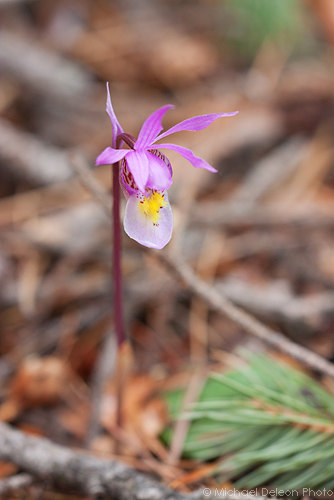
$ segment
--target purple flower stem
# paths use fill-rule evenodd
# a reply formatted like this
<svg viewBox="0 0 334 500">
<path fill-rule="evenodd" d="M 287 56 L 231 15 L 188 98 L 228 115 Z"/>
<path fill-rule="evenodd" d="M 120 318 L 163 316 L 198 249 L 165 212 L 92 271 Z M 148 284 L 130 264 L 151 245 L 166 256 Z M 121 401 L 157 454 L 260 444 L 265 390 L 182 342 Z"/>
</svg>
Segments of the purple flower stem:
<svg viewBox="0 0 334 500">
<path fill-rule="evenodd" d="M 119 163 L 112 165 L 112 182 L 113 204 L 113 242 L 112 273 L 114 302 L 114 319 L 117 342 L 118 351 L 126 340 L 125 333 L 123 315 L 123 300 L 122 281 L 121 258 L 121 235 L 120 212 L 120 196 L 119 173 Z"/>
<path fill-rule="evenodd" d="M 126 342 L 123 313 L 123 293 L 122 280 L 121 257 L 121 235 L 120 212 L 120 195 L 119 172 L 119 163 L 111 165 L 112 171 L 112 188 L 113 200 L 112 215 L 113 223 L 112 234 L 113 238 L 112 243 L 113 247 L 112 258 L 112 279 L 113 293 L 114 325 L 116 334 L 117 346 L 116 373 L 116 428 L 122 428 L 122 418 L 123 394 L 125 379 L 125 369 L 123 366 L 123 357 L 122 355 Z M 116 440 L 116 451 L 118 448 L 119 444 Z"/>
</svg>

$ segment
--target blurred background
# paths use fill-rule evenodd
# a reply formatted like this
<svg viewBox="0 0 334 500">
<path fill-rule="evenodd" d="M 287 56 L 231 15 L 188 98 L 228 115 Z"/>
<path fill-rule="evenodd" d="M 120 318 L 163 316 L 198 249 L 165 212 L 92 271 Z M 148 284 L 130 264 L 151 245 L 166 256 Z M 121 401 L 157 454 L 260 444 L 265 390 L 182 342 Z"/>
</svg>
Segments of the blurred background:
<svg viewBox="0 0 334 500">
<path fill-rule="evenodd" d="M 170 194 L 175 221 L 173 239 L 165 251 L 189 264 L 201 278 L 215 285 L 236 303 L 288 337 L 331 360 L 334 355 L 334 145 L 334 0 L 95 0 L 0 0 L 0 399 L 0 419 L 68 445 L 86 446 L 107 456 L 113 456 L 115 403 L 112 376 L 116 351 L 111 343 L 113 310 L 110 294 L 110 225 L 103 208 L 87 188 L 80 164 L 87 165 L 105 191 L 110 190 L 110 166 L 94 167 L 95 157 L 111 143 L 111 126 L 105 110 L 106 93 L 105 82 L 109 80 L 114 108 L 125 131 L 136 136 L 146 116 L 168 102 L 177 106 L 164 117 L 165 128 L 194 115 L 240 110 L 236 117 L 219 120 L 203 132 L 178 134 L 174 141 L 206 159 L 220 171 L 215 175 L 192 168 L 184 159 L 170 153 L 175 179 Z M 169 455 L 157 438 L 169 418 L 162 402 L 155 396 L 158 389 L 187 381 L 198 365 L 205 371 L 214 363 L 232 365 L 237 347 L 257 352 L 268 349 L 224 317 L 213 312 L 151 254 L 124 235 L 125 304 L 127 329 L 134 350 L 135 368 L 126 390 L 125 425 L 140 434 L 135 449 L 124 445 L 121 457 L 136 467 L 152 470 L 168 481 L 184 466 L 163 467 L 160 460 Z M 0 463 L 0 477 L 13 473 L 13 467 Z M 154 456 L 151 461 L 140 460 L 149 447 Z"/>
</svg>

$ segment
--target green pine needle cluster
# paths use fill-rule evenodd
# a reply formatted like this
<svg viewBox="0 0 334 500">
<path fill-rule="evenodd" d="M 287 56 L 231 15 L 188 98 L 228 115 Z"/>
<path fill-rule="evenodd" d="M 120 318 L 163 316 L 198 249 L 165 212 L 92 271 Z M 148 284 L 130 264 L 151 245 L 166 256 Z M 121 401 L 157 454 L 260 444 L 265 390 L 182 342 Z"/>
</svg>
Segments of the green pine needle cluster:
<svg viewBox="0 0 334 500">
<path fill-rule="evenodd" d="M 202 461 L 220 459 L 213 473 L 221 480 L 232 480 L 235 486 L 252 488 L 264 485 L 286 489 L 317 488 L 334 489 L 334 397 L 308 376 L 284 364 L 263 356 L 255 356 L 250 359 L 245 369 L 239 370 L 226 374 L 214 374 L 206 381 L 198 402 L 192 405 L 182 416 L 192 420 L 184 446 L 184 456 Z M 184 393 L 180 391 L 174 391 L 167 396 L 172 413 L 178 417 Z M 172 433 L 171 428 L 164 432 L 164 439 L 169 443 Z"/>
</svg>

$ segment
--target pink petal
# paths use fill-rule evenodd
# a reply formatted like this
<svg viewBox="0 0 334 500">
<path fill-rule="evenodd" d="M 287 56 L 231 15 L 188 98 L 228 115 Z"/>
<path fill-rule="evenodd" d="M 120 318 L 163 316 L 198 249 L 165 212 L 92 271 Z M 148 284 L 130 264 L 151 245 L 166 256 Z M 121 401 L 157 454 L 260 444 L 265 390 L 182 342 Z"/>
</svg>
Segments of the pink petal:
<svg viewBox="0 0 334 500">
<path fill-rule="evenodd" d="M 95 163 L 98 165 L 112 164 L 116 163 L 120 160 L 128 153 L 129 153 L 129 150 L 123 149 L 114 149 L 110 147 L 107 147 L 97 158 Z"/>
<path fill-rule="evenodd" d="M 168 200 L 167 193 L 165 193 L 166 206 L 160 210 L 161 217 L 157 225 L 154 225 L 149 217 L 145 216 L 141 211 L 139 207 L 140 195 L 131 195 L 128 200 L 125 211 L 124 224 L 124 229 L 128 236 L 143 245 L 150 248 L 161 249 L 169 242 L 172 234 L 173 224 L 173 217 L 171 208 Z"/>
<path fill-rule="evenodd" d="M 149 171 L 149 165 L 147 156 L 145 151 L 140 152 L 131 150 L 128 150 L 126 157 L 127 165 L 129 170 L 132 174 L 135 182 L 139 190 L 145 193 L 145 187 L 148 179 Z"/>
<path fill-rule="evenodd" d="M 168 189 L 172 183 L 172 171 L 171 166 L 168 159 L 163 154 L 156 150 L 156 153 L 146 152 L 149 164 L 149 174 L 146 186 L 153 189 L 160 191 L 164 191 Z"/>
<path fill-rule="evenodd" d="M 115 149 L 116 147 L 116 140 L 118 135 L 124 132 L 116 116 L 112 106 L 109 88 L 109 84 L 107 81 L 107 97 L 106 110 L 110 118 L 112 127 L 112 145 Z"/>
<path fill-rule="evenodd" d="M 160 144 L 156 146 L 158 147 L 176 151 L 177 152 L 190 162 L 194 167 L 199 168 L 203 168 L 211 172 L 216 172 L 218 171 L 203 159 L 194 155 L 194 154 L 190 149 L 180 146 L 172 144 Z"/>
<path fill-rule="evenodd" d="M 216 113 L 198 116 L 185 120 L 174 126 L 165 132 L 156 137 L 154 141 L 155 142 L 173 133 L 181 131 L 198 131 L 206 128 L 214 121 L 219 118 L 234 116 L 239 112 L 237 111 L 229 113 Z"/>
<path fill-rule="evenodd" d="M 165 105 L 157 110 L 148 117 L 145 121 L 139 133 L 138 138 L 135 144 L 135 149 L 138 150 L 142 149 L 151 144 L 152 142 L 161 131 L 163 128 L 161 122 L 163 117 L 168 110 L 174 107 L 173 105 Z"/>
</svg>

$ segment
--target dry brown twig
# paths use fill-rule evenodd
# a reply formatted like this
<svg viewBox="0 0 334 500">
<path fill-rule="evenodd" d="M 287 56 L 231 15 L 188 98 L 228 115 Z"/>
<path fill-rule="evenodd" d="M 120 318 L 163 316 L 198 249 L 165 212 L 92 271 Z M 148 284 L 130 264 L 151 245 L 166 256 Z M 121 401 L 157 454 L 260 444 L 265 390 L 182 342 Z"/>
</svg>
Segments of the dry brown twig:
<svg viewBox="0 0 334 500">
<path fill-rule="evenodd" d="M 294 211 L 288 210 L 284 210 L 275 206 L 267 205 L 263 207 L 255 206 L 249 206 L 244 203 L 229 203 L 209 202 L 202 202 L 201 207 L 194 207 L 191 225 L 220 226 L 230 227 L 241 226 L 274 227 L 290 225 L 297 225 L 306 228 L 332 227 L 334 223 L 333 212 L 333 207 L 330 203 L 320 211 L 313 202 L 309 202 L 299 203 L 298 206 L 294 206 Z"/>
<path fill-rule="evenodd" d="M 154 256 L 159 259 L 173 272 L 186 283 L 189 288 L 197 295 L 207 302 L 212 308 L 226 316 L 233 321 L 250 334 L 260 339 L 267 344 L 289 355 L 309 367 L 324 374 L 334 377 L 334 365 L 321 356 L 300 345 L 288 339 L 282 334 L 266 326 L 254 317 L 235 305 L 220 292 L 196 276 L 187 264 L 163 253 L 158 253 L 154 252 Z M 90 189 L 90 184 L 95 185 L 96 181 L 88 166 L 82 164 L 80 168 L 85 168 L 85 177 L 83 181 L 84 185 L 89 189 L 95 198 L 109 214 L 109 204 L 106 197 L 97 196 L 95 187 Z M 92 183 L 88 182 L 90 176 L 93 178 Z M 102 185 L 99 191 L 103 191 Z"/>
<path fill-rule="evenodd" d="M 83 156 L 76 152 L 73 152 L 70 156 L 71 167 L 79 177 L 80 181 L 85 188 L 92 194 L 94 199 L 98 200 L 99 204 L 103 207 L 105 213 L 106 213 L 108 220 L 110 220 L 111 205 L 112 199 L 111 194 L 107 194 L 107 193 L 104 187 L 101 183 L 92 173 L 87 162 Z"/>
<path fill-rule="evenodd" d="M 0 156 L 4 161 L 4 166 L 8 162 L 13 172 L 19 177 L 41 185 L 45 185 L 56 182 L 64 181 L 70 178 L 73 173 L 68 163 L 66 151 L 44 143 L 31 134 L 20 130 L 4 119 L 0 119 Z"/>
<path fill-rule="evenodd" d="M 245 179 L 233 194 L 232 198 L 228 204 L 243 204 L 247 207 L 255 206 L 256 202 L 282 184 L 290 176 L 294 173 L 306 154 L 307 146 L 307 141 L 297 137 L 277 148 L 263 159 L 257 162 L 256 166 L 250 170 L 250 172 Z"/>
<path fill-rule="evenodd" d="M 265 286 L 258 286 L 246 282 L 240 279 L 230 277 L 230 278 L 216 282 L 216 290 L 224 294 L 230 301 L 238 306 L 263 320 L 274 321 L 280 325 L 284 325 L 286 331 L 291 332 L 292 338 L 297 338 L 303 336 L 310 336 L 316 333 L 321 321 L 333 312 L 334 292 L 319 292 L 315 294 L 299 297 L 295 295 L 286 281 L 280 280 L 275 280 Z"/>
<path fill-rule="evenodd" d="M 321 356 L 304 347 L 292 342 L 283 335 L 268 327 L 242 309 L 236 306 L 221 293 L 214 288 L 207 285 L 204 281 L 197 277 L 186 263 L 172 259 L 164 254 L 161 258 L 171 270 L 176 273 L 178 277 L 182 279 L 193 292 L 200 296 L 204 300 L 210 304 L 213 309 L 223 314 L 233 321 L 249 333 L 258 338 L 267 344 L 291 356 L 311 368 L 334 378 L 334 365 Z"/>
<path fill-rule="evenodd" d="M 76 63 L 61 56 L 54 51 L 48 50 L 38 41 L 23 37 L 6 30 L 2 30 L 0 34 L 0 45 L 2 49 L 0 55 L 0 67 L 3 73 L 15 75 L 18 80 L 36 90 L 42 95 L 51 95 L 68 102 L 78 101 L 79 94 L 81 99 L 85 96 L 89 95 L 92 90 L 92 79 L 91 74 L 84 70 Z"/>
</svg>

